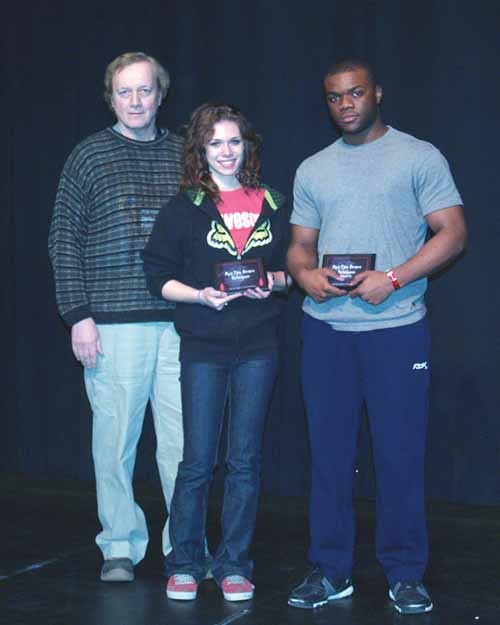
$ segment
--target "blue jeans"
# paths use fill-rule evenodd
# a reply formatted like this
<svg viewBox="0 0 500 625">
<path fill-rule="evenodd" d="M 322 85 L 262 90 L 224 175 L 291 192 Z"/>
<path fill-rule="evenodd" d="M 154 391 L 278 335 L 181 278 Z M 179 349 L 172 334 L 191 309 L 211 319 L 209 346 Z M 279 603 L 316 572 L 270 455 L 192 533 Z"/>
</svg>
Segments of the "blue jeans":
<svg viewBox="0 0 500 625">
<path fill-rule="evenodd" d="M 225 362 L 182 362 L 181 367 L 181 383 L 185 445 L 183 459 L 180 463 L 171 507 L 170 534 L 173 550 L 165 559 L 167 576 L 177 573 L 189 573 L 199 581 L 204 578 L 207 568 L 204 543 L 208 493 L 214 470 L 224 417 L 224 408 L 228 399 L 229 405 L 226 468 L 222 517 L 222 538 L 210 566 L 215 579 L 219 584 L 226 575 L 236 574 L 251 578 L 253 565 L 248 554 L 255 526 L 260 480 L 262 438 L 265 420 L 277 370 L 277 354 L 273 354 L 246 360 Z"/>
</svg>

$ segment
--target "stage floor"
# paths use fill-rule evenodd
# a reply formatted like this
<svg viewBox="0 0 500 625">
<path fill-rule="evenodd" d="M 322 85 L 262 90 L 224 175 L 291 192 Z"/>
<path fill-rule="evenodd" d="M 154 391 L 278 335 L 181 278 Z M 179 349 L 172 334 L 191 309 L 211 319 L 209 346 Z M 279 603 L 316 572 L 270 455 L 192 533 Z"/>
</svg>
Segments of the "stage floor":
<svg viewBox="0 0 500 625">
<path fill-rule="evenodd" d="M 305 499 L 264 495 L 261 499 L 254 549 L 256 594 L 252 601 L 231 604 L 225 601 L 213 581 L 202 582 L 196 602 L 175 602 L 167 599 L 161 569 L 160 536 L 164 512 L 158 492 L 150 487 L 138 488 L 138 498 L 149 522 L 151 540 L 145 560 L 136 567 L 136 582 L 129 584 L 106 584 L 99 581 L 100 555 L 93 541 L 98 528 L 92 485 L 69 481 L 37 480 L 4 476 L 0 481 L 1 510 L 0 527 L 2 542 L 0 561 L 0 625 L 231 625 L 449 625 L 500 625 L 500 507 L 457 506 L 435 503 L 428 505 L 431 557 L 426 583 L 435 604 L 433 612 L 424 615 L 401 616 L 392 607 L 383 575 L 374 557 L 374 505 L 368 501 L 357 501 L 357 546 L 353 596 L 311 612 L 287 607 L 288 590 L 301 579 L 306 571 L 307 511 Z M 221 494 L 215 489 L 209 516 L 208 537 L 212 548 L 216 543 L 218 531 L 217 518 Z"/>
</svg>

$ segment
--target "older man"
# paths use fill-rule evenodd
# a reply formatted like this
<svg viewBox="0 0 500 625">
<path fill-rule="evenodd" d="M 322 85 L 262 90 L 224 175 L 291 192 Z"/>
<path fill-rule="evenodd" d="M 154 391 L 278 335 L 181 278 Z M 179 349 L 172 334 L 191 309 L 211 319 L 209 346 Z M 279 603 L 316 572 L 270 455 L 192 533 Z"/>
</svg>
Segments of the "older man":
<svg viewBox="0 0 500 625">
<path fill-rule="evenodd" d="M 173 305 L 150 295 L 146 287 L 140 254 L 147 240 L 160 206 L 177 193 L 181 174 L 182 139 L 167 130 L 158 128 L 156 122 L 158 109 L 169 88 L 169 74 L 155 59 L 141 52 L 128 52 L 111 61 L 105 72 L 105 99 L 116 117 L 115 125 L 95 133 L 77 145 L 67 160 L 59 182 L 49 240 L 49 249 L 55 277 L 57 302 L 61 317 L 71 328 L 73 354 L 84 367 L 85 385 L 93 413 L 93 449 L 99 517 L 103 529 L 95 539 L 104 557 L 100 580 L 111 582 L 134 580 L 134 567 L 144 556 L 148 541 L 148 533 L 144 513 L 134 500 L 132 475 L 147 402 L 151 402 L 157 440 L 157 460 L 165 501 L 169 507 L 183 444 L 178 354 L 179 340 L 172 323 Z M 163 533 L 163 551 L 168 554 L 170 547 L 167 524 Z"/>
</svg>

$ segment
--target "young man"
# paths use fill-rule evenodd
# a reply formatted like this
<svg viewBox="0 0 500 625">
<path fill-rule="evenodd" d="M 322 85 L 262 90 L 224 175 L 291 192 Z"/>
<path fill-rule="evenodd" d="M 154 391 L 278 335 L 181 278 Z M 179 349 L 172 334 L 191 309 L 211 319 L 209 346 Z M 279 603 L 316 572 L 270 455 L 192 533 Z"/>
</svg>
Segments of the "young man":
<svg viewBox="0 0 500 625">
<path fill-rule="evenodd" d="M 380 117 L 381 87 L 376 82 L 372 68 L 362 60 L 351 59 L 333 65 L 323 82 L 330 113 L 343 137 L 301 164 L 295 177 L 291 243 L 288 254 L 289 271 L 307 294 L 304 304 L 302 375 L 312 451 L 312 485 L 310 505 L 311 544 L 308 557 L 314 568 L 289 597 L 289 605 L 309 609 L 352 594 L 354 531 L 352 492 L 357 438 L 362 402 L 366 402 L 370 422 L 377 479 L 377 514 L 376 553 L 388 579 L 390 598 L 400 613 L 429 612 L 433 604 L 422 582 L 428 554 L 424 506 L 424 462 L 430 366 L 429 337 L 424 299 L 428 275 L 445 264 L 464 249 L 466 232 L 460 199 L 445 159 L 434 146 L 385 125 Z M 365 269 L 339 287 L 330 282 L 341 277 L 332 267 L 322 267 L 325 254 L 375 254 L 375 269 Z M 434 235 L 426 242 L 428 227 Z"/>
<path fill-rule="evenodd" d="M 121 55 L 108 65 L 105 75 L 105 99 L 116 116 L 116 124 L 88 137 L 73 150 L 63 169 L 57 193 L 49 240 L 49 249 L 54 271 L 58 306 L 62 318 L 70 327 L 74 356 L 83 365 L 86 389 L 93 413 L 93 449 L 99 517 L 103 529 L 95 539 L 104 557 L 100 580 L 111 582 L 134 580 L 133 566 L 144 557 L 148 541 L 148 532 L 143 512 L 133 499 L 132 475 L 147 402 L 151 401 L 157 440 L 157 461 L 166 504 L 170 505 L 178 464 L 182 456 L 183 440 L 178 358 L 179 338 L 173 326 L 173 304 L 152 296 L 147 289 L 140 254 L 149 236 L 159 208 L 177 193 L 181 176 L 182 140 L 167 130 L 156 128 L 157 111 L 168 90 L 169 74 L 155 59 L 141 52 L 130 52 Z M 171 549 L 166 524 L 163 534 L 163 549 L 166 555 Z"/>
</svg>

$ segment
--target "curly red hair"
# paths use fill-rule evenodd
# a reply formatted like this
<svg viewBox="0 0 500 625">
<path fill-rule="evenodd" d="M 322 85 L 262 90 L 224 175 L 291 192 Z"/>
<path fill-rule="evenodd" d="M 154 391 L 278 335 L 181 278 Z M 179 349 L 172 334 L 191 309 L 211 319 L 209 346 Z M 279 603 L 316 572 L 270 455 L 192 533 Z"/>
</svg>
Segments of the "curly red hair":
<svg viewBox="0 0 500 625">
<path fill-rule="evenodd" d="M 214 102 L 207 102 L 198 107 L 192 114 L 186 132 L 186 140 L 184 148 L 184 173 L 180 188 L 201 188 L 213 200 L 219 200 L 219 190 L 210 173 L 206 156 L 206 146 L 213 136 L 215 124 L 225 120 L 233 122 L 238 125 L 244 144 L 245 150 L 243 163 L 237 174 L 237 178 L 243 187 L 260 188 L 259 177 L 261 167 L 260 154 L 261 140 L 240 110 L 233 106 L 224 103 Z"/>
</svg>

